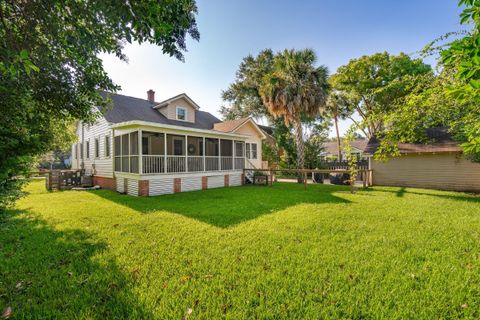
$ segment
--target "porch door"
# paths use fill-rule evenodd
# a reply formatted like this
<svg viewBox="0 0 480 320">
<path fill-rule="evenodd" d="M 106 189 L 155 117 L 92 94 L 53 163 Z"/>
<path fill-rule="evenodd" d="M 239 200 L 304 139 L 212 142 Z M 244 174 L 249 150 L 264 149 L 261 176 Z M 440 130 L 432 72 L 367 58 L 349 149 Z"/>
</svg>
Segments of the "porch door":
<svg viewBox="0 0 480 320">
<path fill-rule="evenodd" d="M 174 139 L 173 142 L 173 146 L 174 150 L 173 151 L 174 155 L 178 155 L 179 156 L 183 155 L 184 148 L 183 144 L 183 140 L 181 139 Z"/>
</svg>

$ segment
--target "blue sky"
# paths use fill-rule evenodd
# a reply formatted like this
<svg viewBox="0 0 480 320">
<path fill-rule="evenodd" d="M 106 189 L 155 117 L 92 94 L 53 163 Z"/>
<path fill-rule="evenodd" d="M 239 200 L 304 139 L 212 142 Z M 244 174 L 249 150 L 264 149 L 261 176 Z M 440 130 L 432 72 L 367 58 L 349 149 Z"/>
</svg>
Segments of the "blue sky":
<svg viewBox="0 0 480 320">
<path fill-rule="evenodd" d="M 105 67 L 114 81 L 122 87 L 122 94 L 146 98 L 146 91 L 151 88 L 156 92 L 156 100 L 163 100 L 184 91 L 200 105 L 201 109 L 219 116 L 218 109 L 223 103 L 219 94 L 233 81 L 239 64 L 244 56 L 257 53 L 264 48 L 271 48 L 276 51 L 286 48 L 312 48 L 317 52 L 319 64 L 325 64 L 332 74 L 340 66 L 357 57 L 385 51 L 395 54 L 402 52 L 414 54 L 432 40 L 448 32 L 461 29 L 458 17 L 460 11 L 455 0 L 367 0 L 269 1 L 197 0 L 198 12 L 197 20 L 201 38 L 199 42 L 189 40 L 184 63 L 163 55 L 160 48 L 146 44 L 133 44 L 126 47 L 125 51 L 130 60 L 127 64 L 111 56 L 102 55 Z M 342 133 L 349 126 L 347 121 L 341 124 Z M 434 63 L 434 59 L 428 59 L 428 63 Z"/>
</svg>

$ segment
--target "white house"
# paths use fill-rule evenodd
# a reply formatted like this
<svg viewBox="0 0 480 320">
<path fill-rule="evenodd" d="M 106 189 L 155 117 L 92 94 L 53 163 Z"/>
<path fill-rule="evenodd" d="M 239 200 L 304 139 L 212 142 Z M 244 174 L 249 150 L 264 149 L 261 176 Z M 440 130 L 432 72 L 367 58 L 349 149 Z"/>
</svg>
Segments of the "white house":
<svg viewBox="0 0 480 320">
<path fill-rule="evenodd" d="M 145 196 L 236 185 L 244 183 L 243 168 L 260 168 L 262 163 L 262 141 L 266 135 L 250 117 L 236 120 L 223 122 L 208 112 L 199 111 L 200 107 L 184 93 L 161 102 L 155 102 L 153 90 L 148 90 L 148 100 L 114 94 L 103 94 L 111 98 L 113 105 L 107 112 L 92 125 L 78 123 L 77 128 L 78 143 L 72 145 L 72 168 L 92 170 L 94 183 L 106 188 L 133 195 Z"/>
</svg>

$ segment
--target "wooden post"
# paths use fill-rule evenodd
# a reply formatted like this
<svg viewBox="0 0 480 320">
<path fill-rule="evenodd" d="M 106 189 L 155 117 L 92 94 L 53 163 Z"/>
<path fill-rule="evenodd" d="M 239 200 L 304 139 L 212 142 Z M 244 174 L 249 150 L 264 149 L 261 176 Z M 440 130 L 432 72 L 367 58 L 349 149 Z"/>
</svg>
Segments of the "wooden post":
<svg viewBox="0 0 480 320">
<path fill-rule="evenodd" d="M 366 171 L 362 171 L 362 176 L 363 188 L 366 188 L 367 183 L 366 179 L 367 181 L 367 173 Z"/>
<path fill-rule="evenodd" d="M 305 172 L 304 175 L 304 189 L 307 190 L 307 172 Z"/>
</svg>

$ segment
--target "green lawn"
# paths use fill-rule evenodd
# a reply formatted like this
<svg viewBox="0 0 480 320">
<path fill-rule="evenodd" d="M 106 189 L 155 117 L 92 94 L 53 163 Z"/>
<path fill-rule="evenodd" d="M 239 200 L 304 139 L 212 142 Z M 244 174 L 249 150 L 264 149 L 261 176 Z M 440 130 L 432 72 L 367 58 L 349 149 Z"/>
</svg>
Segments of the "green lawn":
<svg viewBox="0 0 480 320">
<path fill-rule="evenodd" d="M 309 186 L 306 192 L 301 184 L 277 184 L 272 187 L 250 186 L 211 190 L 147 198 L 135 198 L 103 190 L 90 192 L 46 192 L 41 181 L 35 181 L 27 187 L 31 194 L 20 201 L 15 209 L 0 217 L 0 312 L 10 305 L 17 318 L 78 318 L 97 319 L 120 318 L 198 319 L 291 318 L 315 319 L 320 318 L 480 318 L 480 198 L 459 193 L 403 188 L 374 188 L 351 195 L 347 188 L 334 186 Z"/>
</svg>

